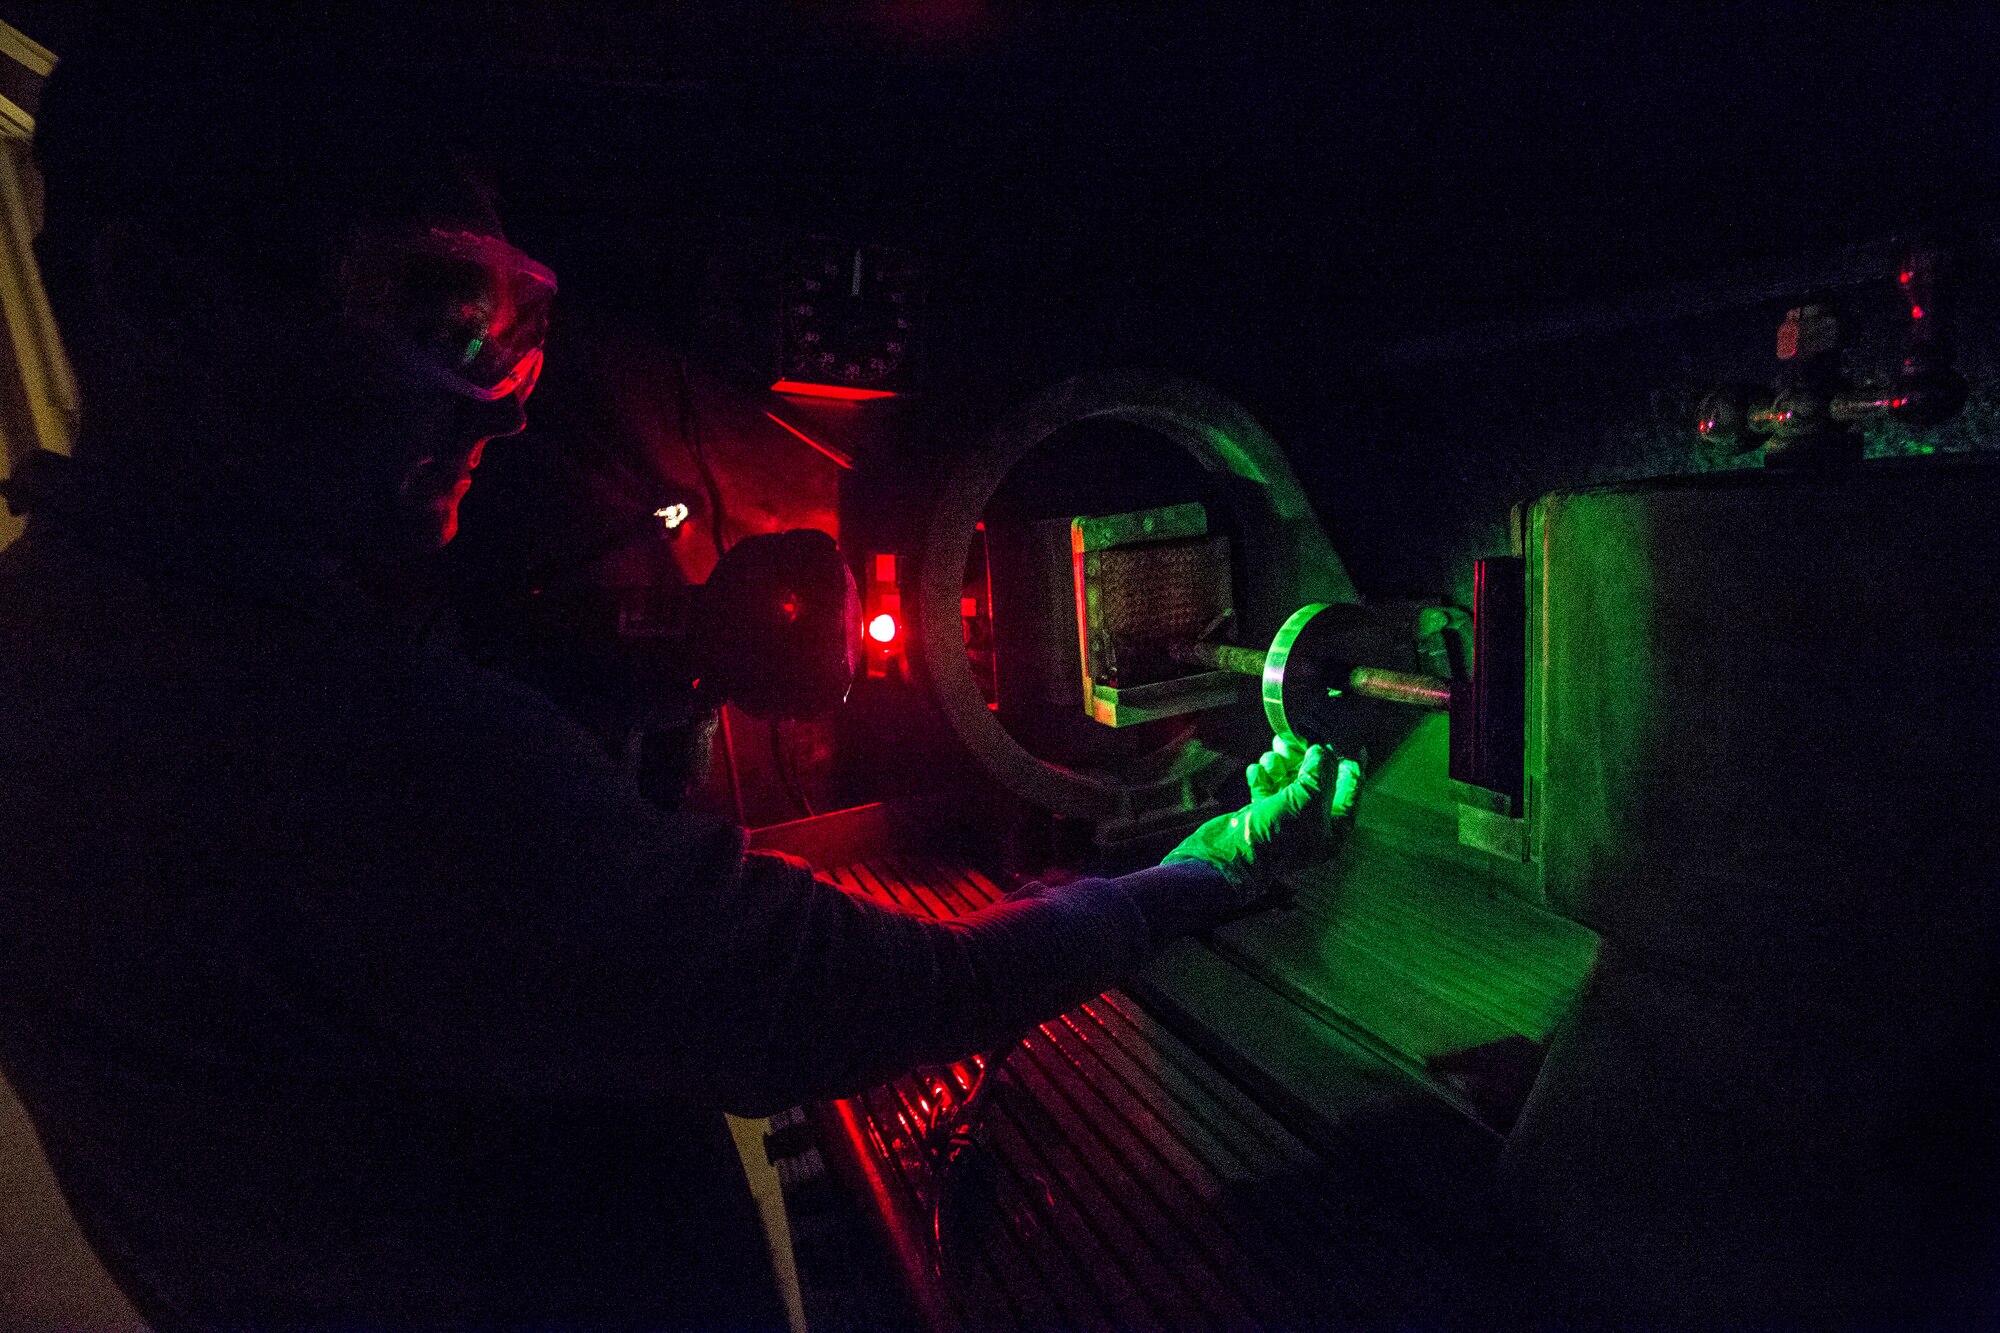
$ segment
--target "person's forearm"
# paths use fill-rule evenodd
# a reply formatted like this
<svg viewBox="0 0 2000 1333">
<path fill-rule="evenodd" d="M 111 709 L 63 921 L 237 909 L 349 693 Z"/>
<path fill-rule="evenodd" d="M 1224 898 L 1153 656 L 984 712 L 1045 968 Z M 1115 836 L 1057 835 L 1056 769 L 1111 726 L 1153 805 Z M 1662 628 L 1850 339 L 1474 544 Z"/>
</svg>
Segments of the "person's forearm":
<svg viewBox="0 0 2000 1333">
<path fill-rule="evenodd" d="M 1164 940 L 1210 924 L 1236 908 L 1236 892 L 1214 868 L 1196 864 L 1151 869 L 1118 879 L 1096 879 L 1038 888 L 963 918 L 945 923 L 880 909 L 822 884 L 811 910 L 807 939 L 818 945 L 793 952 L 791 966 L 764 996 L 763 1032 L 745 1048 L 738 1110 L 772 1109 L 810 1097 L 849 1092 L 922 1063 L 948 1060 L 1004 1043 L 1132 974 Z M 796 893 L 796 883 L 766 886 L 769 893 Z M 773 874 L 754 862 L 752 875 Z"/>
</svg>

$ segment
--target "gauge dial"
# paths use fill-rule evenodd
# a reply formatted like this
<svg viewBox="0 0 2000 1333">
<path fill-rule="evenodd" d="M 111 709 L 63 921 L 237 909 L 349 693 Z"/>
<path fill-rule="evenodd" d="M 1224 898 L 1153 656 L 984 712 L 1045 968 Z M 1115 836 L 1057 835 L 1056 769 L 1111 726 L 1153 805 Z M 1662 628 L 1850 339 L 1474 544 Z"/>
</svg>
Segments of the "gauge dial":
<svg viewBox="0 0 2000 1333">
<path fill-rule="evenodd" d="M 857 389 L 899 391 L 907 387 L 917 323 L 917 272 L 913 255 L 899 249 L 845 243 L 826 236 L 814 236 L 794 247 L 786 271 L 777 374 L 780 380 Z"/>
</svg>

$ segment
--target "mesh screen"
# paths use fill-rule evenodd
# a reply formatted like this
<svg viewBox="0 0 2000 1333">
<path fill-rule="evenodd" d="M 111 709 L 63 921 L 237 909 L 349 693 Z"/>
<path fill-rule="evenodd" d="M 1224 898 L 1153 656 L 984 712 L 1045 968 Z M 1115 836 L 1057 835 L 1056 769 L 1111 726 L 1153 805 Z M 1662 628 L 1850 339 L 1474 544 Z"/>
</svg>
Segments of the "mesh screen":
<svg viewBox="0 0 2000 1333">
<path fill-rule="evenodd" d="M 1098 589 L 1098 626 L 1113 637 L 1134 639 L 1195 638 L 1230 602 L 1227 539 L 1217 536 L 1206 539 L 1114 548 L 1098 553 L 1093 581 Z"/>
<path fill-rule="evenodd" d="M 1117 547 L 1089 553 L 1083 563 L 1089 613 L 1090 675 L 1103 683 L 1123 687 L 1186 674 L 1186 669 L 1172 664 L 1158 649 L 1163 640 L 1195 640 L 1231 605 L 1228 539 L 1219 536 Z"/>
</svg>

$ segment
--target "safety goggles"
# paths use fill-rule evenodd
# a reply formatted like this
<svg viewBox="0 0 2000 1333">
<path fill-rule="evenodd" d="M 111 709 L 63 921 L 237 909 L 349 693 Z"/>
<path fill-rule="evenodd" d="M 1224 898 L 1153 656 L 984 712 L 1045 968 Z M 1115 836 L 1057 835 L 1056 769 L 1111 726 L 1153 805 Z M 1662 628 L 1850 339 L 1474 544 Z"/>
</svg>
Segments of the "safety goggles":
<svg viewBox="0 0 2000 1333">
<path fill-rule="evenodd" d="M 339 268 L 343 317 L 408 371 L 455 394 L 486 402 L 531 392 L 541 368 L 549 310 L 558 285 L 552 272 L 501 239 L 471 232 L 434 229 L 412 235 L 366 238 L 351 250 Z"/>
</svg>

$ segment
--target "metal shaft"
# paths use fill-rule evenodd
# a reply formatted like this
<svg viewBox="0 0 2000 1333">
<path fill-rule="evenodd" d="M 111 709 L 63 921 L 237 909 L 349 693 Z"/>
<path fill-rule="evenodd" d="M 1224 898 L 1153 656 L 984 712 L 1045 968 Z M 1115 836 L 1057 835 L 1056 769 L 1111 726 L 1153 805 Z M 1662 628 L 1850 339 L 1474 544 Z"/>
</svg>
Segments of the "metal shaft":
<svg viewBox="0 0 2000 1333">
<path fill-rule="evenodd" d="M 1368 667 L 1357 667 L 1350 672 L 1348 688 L 1359 695 L 1425 708 L 1444 709 L 1450 706 L 1451 682 L 1440 677 Z M 1231 645 L 1200 643 L 1180 643 L 1169 646 L 1168 653 L 1174 660 L 1187 664 L 1261 678 L 1265 672 L 1267 657 L 1265 652 Z"/>
<path fill-rule="evenodd" d="M 1414 706 L 1442 710 L 1450 707 L 1452 685 L 1448 680 L 1425 674 L 1400 672 L 1377 668 L 1359 667 L 1352 670 L 1349 688 L 1356 693 L 1370 697 Z"/>
<path fill-rule="evenodd" d="M 1267 654 L 1263 651 L 1230 645 L 1193 642 L 1169 644 L 1168 654 L 1176 661 L 1189 665 L 1201 666 L 1254 677 L 1261 677 L 1265 669 Z"/>
</svg>

